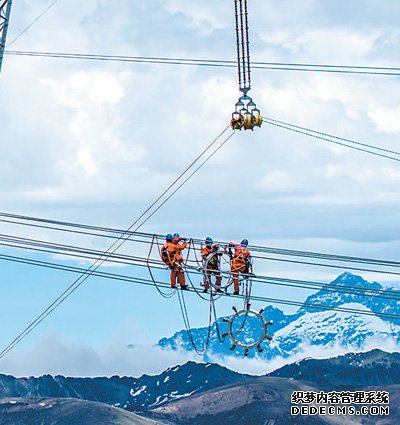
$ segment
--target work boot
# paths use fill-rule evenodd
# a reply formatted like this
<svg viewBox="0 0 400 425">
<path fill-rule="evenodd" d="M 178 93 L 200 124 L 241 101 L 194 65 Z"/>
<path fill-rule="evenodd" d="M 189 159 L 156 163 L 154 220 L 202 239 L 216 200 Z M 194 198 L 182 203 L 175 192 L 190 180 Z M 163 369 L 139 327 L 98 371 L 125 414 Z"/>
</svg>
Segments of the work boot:
<svg viewBox="0 0 400 425">
<path fill-rule="evenodd" d="M 181 290 L 189 290 L 188 286 L 186 285 L 187 286 L 183 286 L 182 285 Z"/>
<path fill-rule="evenodd" d="M 233 295 L 239 295 L 239 291 L 235 291 L 234 290 Z"/>
<path fill-rule="evenodd" d="M 216 291 L 218 293 L 222 293 L 223 291 L 219 288 L 217 288 Z"/>
<path fill-rule="evenodd" d="M 207 289 L 202 289 L 204 290 L 201 292 L 206 293 L 209 291 Z"/>
</svg>

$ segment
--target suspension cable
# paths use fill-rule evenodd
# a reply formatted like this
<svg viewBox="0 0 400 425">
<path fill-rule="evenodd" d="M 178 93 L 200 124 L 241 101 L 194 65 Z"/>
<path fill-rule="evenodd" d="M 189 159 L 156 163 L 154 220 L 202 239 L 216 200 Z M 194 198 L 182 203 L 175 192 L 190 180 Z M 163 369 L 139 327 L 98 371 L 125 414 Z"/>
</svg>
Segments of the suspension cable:
<svg viewBox="0 0 400 425">
<path fill-rule="evenodd" d="M 247 74 L 248 86 L 250 89 L 251 85 L 251 74 L 250 65 L 251 59 L 250 59 L 249 38 L 249 32 L 248 15 L 247 0 L 243 0 L 244 4 L 244 17 L 245 27 L 244 40 L 246 44 L 246 68 L 248 68 L 243 71 L 248 73 Z"/>
<path fill-rule="evenodd" d="M 234 0 L 235 10 L 235 20 L 236 40 L 237 61 L 238 79 L 239 88 L 240 88 L 242 84 L 241 66 L 240 59 L 240 43 L 239 26 L 239 22 L 238 1 L 240 0 Z"/>
<path fill-rule="evenodd" d="M 267 117 L 262 117 L 266 120 L 280 124 L 290 127 L 296 128 L 302 130 L 315 134 L 324 136 L 360 146 L 366 147 L 383 152 L 390 153 L 396 155 L 400 155 L 400 152 L 398 151 L 391 150 L 368 144 L 359 142 L 351 139 L 341 137 L 323 132 L 314 130 L 304 127 L 292 124 Z"/>
<path fill-rule="evenodd" d="M 336 137 L 330 138 L 323 136 L 317 134 L 317 132 L 306 130 L 307 129 L 302 130 L 298 127 L 290 125 L 281 124 L 277 122 L 275 122 L 263 117 L 264 122 L 271 125 L 297 133 L 309 136 L 314 138 L 320 140 L 338 145 L 380 157 L 398 162 L 400 162 L 400 158 L 380 153 L 363 148 L 351 145 L 350 144 L 338 141 Z M 376 150 L 383 150 L 385 149 L 374 147 L 369 145 L 358 143 L 360 145 L 364 145 Z M 391 151 L 398 156 L 400 153 L 395 151 Z"/>
</svg>

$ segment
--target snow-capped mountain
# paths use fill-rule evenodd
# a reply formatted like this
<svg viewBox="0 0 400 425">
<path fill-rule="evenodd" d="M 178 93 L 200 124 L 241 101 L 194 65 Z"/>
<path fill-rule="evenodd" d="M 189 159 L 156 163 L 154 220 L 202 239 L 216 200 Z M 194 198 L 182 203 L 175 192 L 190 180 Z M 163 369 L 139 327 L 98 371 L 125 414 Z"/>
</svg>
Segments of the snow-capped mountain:
<svg viewBox="0 0 400 425">
<path fill-rule="evenodd" d="M 209 361 L 209 354 L 234 355 L 239 356 L 243 356 L 243 351 L 239 349 L 232 351 L 230 350 L 231 344 L 229 338 L 223 338 L 222 343 L 220 338 L 227 328 L 227 324 L 223 320 L 223 318 L 219 318 L 217 322 L 219 332 L 214 322 L 211 328 L 209 347 L 204 356 L 205 361 Z M 293 315 L 285 315 L 280 309 L 268 306 L 262 314 L 266 321 L 273 320 L 275 325 L 268 327 L 268 333 L 272 335 L 287 326 L 293 321 L 300 317 L 304 313 L 300 313 Z M 161 339 L 158 343 L 162 348 L 193 350 L 193 347 L 185 329 L 175 333 L 172 337 Z M 246 339 L 252 339 L 252 335 L 258 328 L 258 319 L 249 316 L 246 320 L 241 333 L 241 338 Z M 197 348 L 203 347 L 207 338 L 208 328 L 197 328 L 191 330 Z M 280 349 L 276 344 L 272 344 L 267 351 L 262 354 L 267 358 L 272 358 L 282 354 Z M 250 357 L 255 353 L 250 352 Z"/>
<path fill-rule="evenodd" d="M 384 294 L 385 298 L 379 298 L 370 294 L 359 293 L 360 288 L 381 291 L 385 289 L 377 282 L 370 283 L 359 276 L 346 272 L 338 277 L 327 286 L 328 291 L 323 289 L 311 295 L 305 300 L 305 304 L 326 305 L 351 309 L 360 309 L 370 311 L 371 316 L 328 310 L 321 311 L 311 307 L 301 307 L 296 314 L 286 315 L 278 308 L 268 306 L 263 313 L 265 320 L 274 320 L 274 325 L 268 328 L 268 333 L 273 336 L 273 341 L 264 343 L 265 350 L 260 354 L 255 350 L 250 351 L 249 356 L 259 356 L 266 359 L 281 357 L 287 358 L 292 355 L 301 353 L 308 346 L 318 346 L 325 349 L 339 346 L 350 351 L 376 347 L 385 348 L 386 344 L 395 345 L 400 344 L 400 321 L 395 319 L 381 318 L 373 313 L 382 312 L 400 315 L 400 300 L 393 290 L 386 289 Z M 230 350 L 231 342 L 227 339 L 221 343 L 215 324 L 212 325 L 209 349 L 204 356 L 207 361 L 213 355 L 232 356 L 243 356 L 243 350 L 237 348 L 234 352 Z M 163 338 L 157 343 L 162 347 L 192 351 L 193 347 L 185 331 L 179 331 L 169 338 Z M 243 339 L 253 340 L 259 326 L 256 318 L 248 317 L 241 333 Z M 201 347 L 206 339 L 208 328 L 199 328 L 192 331 L 196 345 Z M 226 330 L 227 326 L 221 317 L 217 323 L 221 334 Z M 389 298 L 392 290 L 393 296 Z"/>
<path fill-rule="evenodd" d="M 280 349 L 281 353 L 288 356 L 300 352 L 304 345 L 315 346 L 321 346 L 325 348 L 330 348 L 336 346 L 343 346 L 351 350 L 357 350 L 374 343 L 378 344 L 383 341 L 393 341 L 400 342 L 400 326 L 384 321 L 376 316 L 368 316 L 332 311 L 325 311 L 323 312 L 313 313 L 309 312 L 305 313 L 284 328 L 275 333 L 273 345 L 277 345 Z M 359 304 L 354 303 L 350 304 L 342 304 L 343 307 L 361 309 L 364 307 Z"/>
<path fill-rule="evenodd" d="M 318 303 L 335 307 L 345 304 L 354 303 L 360 304 L 373 312 L 381 312 L 391 314 L 399 314 L 400 310 L 400 298 L 395 295 L 391 296 L 391 292 L 396 292 L 392 289 L 387 289 L 376 282 L 368 282 L 360 276 L 355 275 L 351 273 L 345 272 L 330 283 L 328 287 L 332 292 L 320 291 L 310 296 L 306 299 L 305 303 L 309 304 Z M 380 295 L 386 298 L 377 297 L 367 293 L 367 296 L 350 292 L 356 292 L 360 289 L 370 289 L 376 291 L 388 291 Z M 347 290 L 351 293 L 344 293 L 334 292 L 336 286 L 343 290 Z M 307 311 L 312 312 L 316 310 L 309 307 L 302 307 L 299 311 Z M 393 319 L 382 319 L 388 321 L 393 321 Z"/>
</svg>

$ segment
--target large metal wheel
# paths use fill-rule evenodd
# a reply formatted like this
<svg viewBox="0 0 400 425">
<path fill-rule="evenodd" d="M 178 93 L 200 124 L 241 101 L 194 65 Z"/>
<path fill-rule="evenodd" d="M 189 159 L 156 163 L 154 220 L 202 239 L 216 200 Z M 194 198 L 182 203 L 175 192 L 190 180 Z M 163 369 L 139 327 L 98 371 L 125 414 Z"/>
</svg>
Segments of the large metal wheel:
<svg viewBox="0 0 400 425">
<path fill-rule="evenodd" d="M 258 312 L 254 310 L 246 309 L 238 310 L 233 306 L 234 313 L 230 319 L 224 319 L 225 322 L 228 322 L 228 332 L 223 336 L 229 336 L 232 344 L 230 349 L 233 350 L 237 347 L 240 347 L 244 349 L 244 353 L 245 357 L 249 354 L 249 350 L 256 347 L 259 353 L 263 351 L 261 345 L 266 339 L 271 341 L 272 337 L 267 334 L 267 326 L 273 324 L 273 322 L 265 320 L 262 314 L 264 310 L 262 309 Z M 257 335 L 251 339 L 248 336 L 246 331 L 243 332 L 244 324 L 252 317 L 251 324 L 254 324 L 254 317 L 259 324 L 259 331 Z"/>
</svg>

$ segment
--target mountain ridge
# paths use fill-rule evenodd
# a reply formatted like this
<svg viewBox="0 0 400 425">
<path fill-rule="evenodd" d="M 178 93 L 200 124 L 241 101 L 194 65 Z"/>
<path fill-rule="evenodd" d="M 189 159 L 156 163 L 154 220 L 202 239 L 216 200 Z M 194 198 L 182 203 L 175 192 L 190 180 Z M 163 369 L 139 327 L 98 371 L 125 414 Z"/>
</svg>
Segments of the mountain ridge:
<svg viewBox="0 0 400 425">
<path fill-rule="evenodd" d="M 250 376 L 238 373 L 216 364 L 197 363 L 189 360 L 187 363 L 167 369 L 160 374 L 151 376 L 145 374 L 138 378 L 113 376 L 109 378 L 105 377 L 85 378 L 44 375 L 39 377 L 16 378 L 10 375 L 0 375 L 0 397 L 16 397 L 27 396 L 36 397 L 75 398 L 104 403 L 124 408 L 131 411 L 143 411 L 168 401 L 213 388 L 226 383 L 231 383 L 250 379 Z M 184 387 L 183 391 L 179 390 Z"/>
<path fill-rule="evenodd" d="M 362 353 L 351 353 L 327 359 L 303 359 L 287 365 L 263 376 L 253 376 L 237 373 L 219 365 L 190 362 L 167 369 L 160 374 L 151 376 L 143 375 L 139 378 L 114 376 L 109 378 L 77 378 L 46 375 L 35 378 L 15 378 L 9 375 L 0 375 L 0 400 L 12 400 L 16 402 L 30 396 L 35 392 L 47 400 L 62 399 L 51 396 L 55 390 L 64 394 L 64 399 L 70 399 L 72 393 L 80 399 L 97 398 L 94 402 L 105 403 L 132 411 L 156 420 L 165 420 L 170 423 L 187 425 L 226 424 L 246 419 L 248 423 L 263 424 L 268 420 L 273 420 L 275 425 L 284 424 L 332 424 L 345 423 L 333 418 L 318 418 L 310 422 L 310 417 L 290 419 L 290 395 L 292 390 L 305 391 L 336 391 L 375 388 L 386 391 L 389 386 L 395 400 L 400 400 L 400 352 L 388 353 L 377 349 Z M 395 413 L 389 424 L 397 425 L 400 413 Z M 346 423 L 354 425 L 359 423 L 349 419 Z M 76 425 L 67 421 L 66 425 Z M 26 417 L 23 410 L 21 416 Z"/>
</svg>

